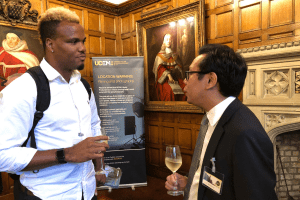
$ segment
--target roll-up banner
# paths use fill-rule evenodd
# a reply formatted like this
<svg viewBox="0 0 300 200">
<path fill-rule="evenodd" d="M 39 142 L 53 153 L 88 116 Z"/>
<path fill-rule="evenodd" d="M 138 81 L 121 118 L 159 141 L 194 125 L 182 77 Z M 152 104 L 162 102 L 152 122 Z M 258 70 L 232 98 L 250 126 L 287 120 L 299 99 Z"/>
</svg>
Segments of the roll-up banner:
<svg viewBox="0 0 300 200">
<path fill-rule="evenodd" d="M 144 57 L 92 57 L 93 67 L 94 90 L 99 116 L 101 120 L 101 127 L 103 127 L 109 139 L 110 148 L 106 151 L 104 159 L 106 167 L 115 169 L 120 168 L 122 172 L 119 188 L 146 186 L 147 184 L 145 153 L 144 115 Z M 98 189 L 106 189 L 108 186 L 103 186 Z"/>
</svg>

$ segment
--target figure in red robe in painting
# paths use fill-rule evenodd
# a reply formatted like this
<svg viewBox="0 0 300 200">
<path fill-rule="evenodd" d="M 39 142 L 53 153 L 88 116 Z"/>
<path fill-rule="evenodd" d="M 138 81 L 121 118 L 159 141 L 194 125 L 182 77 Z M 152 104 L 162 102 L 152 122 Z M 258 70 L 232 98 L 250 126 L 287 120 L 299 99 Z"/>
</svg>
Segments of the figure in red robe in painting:
<svg viewBox="0 0 300 200">
<path fill-rule="evenodd" d="M 155 75 L 155 85 L 158 101 L 185 101 L 186 97 L 182 89 L 186 86 L 183 82 L 183 76 L 182 67 L 180 64 L 177 54 L 171 50 L 172 42 L 172 37 L 170 34 L 166 34 L 160 51 L 157 55 L 154 64 L 153 68 L 153 72 Z"/>
<path fill-rule="evenodd" d="M 28 50 L 28 48 L 27 44 L 25 40 L 20 40 L 19 36 L 14 33 L 7 33 L 6 38 L 7 39 L 4 39 L 2 43 L 2 47 L 0 47 L 0 75 L 2 79 L 1 82 L 4 79 L 8 80 L 9 79 L 11 75 L 18 73 L 25 73 L 27 69 L 31 67 L 37 66 L 39 65 L 39 61 L 37 57 L 32 51 Z M 5 84 L 1 84 L 0 87 L 0 92 L 5 86 Z"/>
</svg>

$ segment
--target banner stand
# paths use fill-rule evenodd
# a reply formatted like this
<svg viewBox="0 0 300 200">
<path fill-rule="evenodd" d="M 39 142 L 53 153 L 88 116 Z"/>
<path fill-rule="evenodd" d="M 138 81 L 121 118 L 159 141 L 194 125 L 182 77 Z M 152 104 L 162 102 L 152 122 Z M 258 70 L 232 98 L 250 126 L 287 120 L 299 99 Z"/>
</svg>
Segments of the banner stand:
<svg viewBox="0 0 300 200">
<path fill-rule="evenodd" d="M 96 188 L 100 190 L 106 189 L 110 192 L 116 188 L 130 188 L 134 191 L 136 187 L 147 186 L 147 178 L 146 171 L 144 117 L 144 57 L 92 57 L 93 69 L 94 91 L 99 116 L 101 121 L 101 128 L 105 129 L 106 135 L 110 137 L 108 143 L 110 147 L 106 152 L 104 156 L 104 162 L 108 169 L 106 176 L 109 180 L 102 186 Z M 115 178 L 117 169 L 121 169 L 121 175 L 120 179 Z M 105 172 L 107 171 L 105 167 Z"/>
</svg>

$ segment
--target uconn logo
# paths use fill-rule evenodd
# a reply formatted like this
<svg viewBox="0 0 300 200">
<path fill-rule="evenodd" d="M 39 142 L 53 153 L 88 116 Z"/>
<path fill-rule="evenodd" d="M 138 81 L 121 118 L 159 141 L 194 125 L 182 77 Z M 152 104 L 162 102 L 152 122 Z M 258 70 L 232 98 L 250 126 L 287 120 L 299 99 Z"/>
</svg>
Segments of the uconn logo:
<svg viewBox="0 0 300 200">
<path fill-rule="evenodd" d="M 95 61 L 95 66 L 102 66 L 113 65 L 113 61 Z"/>
</svg>

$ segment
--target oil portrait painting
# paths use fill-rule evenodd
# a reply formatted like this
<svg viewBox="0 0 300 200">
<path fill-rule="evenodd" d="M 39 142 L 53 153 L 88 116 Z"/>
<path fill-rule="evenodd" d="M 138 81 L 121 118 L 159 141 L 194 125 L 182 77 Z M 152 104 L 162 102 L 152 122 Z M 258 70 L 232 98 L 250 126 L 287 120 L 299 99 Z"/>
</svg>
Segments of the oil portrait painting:
<svg viewBox="0 0 300 200">
<path fill-rule="evenodd" d="M 38 32 L 35 30 L 31 30 L 13 27 L 5 26 L 1 26 L 0 39 L 1 44 L 0 49 L 0 91 L 5 88 L 6 85 L 13 80 L 24 73 L 31 67 L 38 66 L 43 56 L 43 48 L 38 37 Z"/>
</svg>

